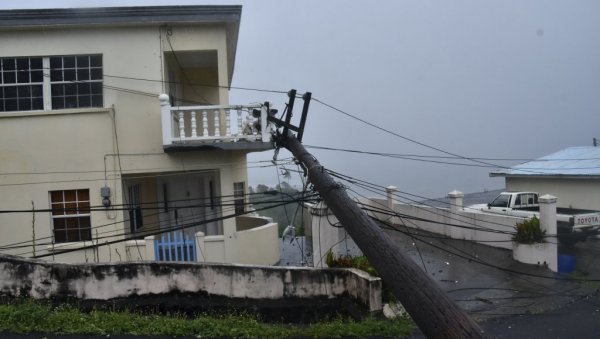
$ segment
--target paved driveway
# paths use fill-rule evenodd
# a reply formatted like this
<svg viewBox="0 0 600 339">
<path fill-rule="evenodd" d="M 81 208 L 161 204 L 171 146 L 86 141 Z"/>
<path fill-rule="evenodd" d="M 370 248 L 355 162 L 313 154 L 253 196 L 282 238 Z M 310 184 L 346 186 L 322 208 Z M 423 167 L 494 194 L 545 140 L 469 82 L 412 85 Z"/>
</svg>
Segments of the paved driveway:
<svg viewBox="0 0 600 339">
<path fill-rule="evenodd" d="M 513 261 L 511 251 L 491 247 L 460 240 L 454 240 L 426 233 L 411 238 L 398 232 L 388 231 L 392 238 L 401 244 L 406 254 L 426 270 L 428 275 L 433 279 L 464 309 L 487 330 L 492 337 L 503 338 L 598 338 L 600 327 L 600 297 L 595 295 L 600 285 L 600 263 L 597 259 L 600 252 L 600 239 L 590 239 L 586 242 L 577 244 L 574 248 L 560 248 L 559 252 L 573 255 L 576 261 L 574 271 L 568 274 L 556 274 L 543 267 L 523 264 Z"/>
</svg>

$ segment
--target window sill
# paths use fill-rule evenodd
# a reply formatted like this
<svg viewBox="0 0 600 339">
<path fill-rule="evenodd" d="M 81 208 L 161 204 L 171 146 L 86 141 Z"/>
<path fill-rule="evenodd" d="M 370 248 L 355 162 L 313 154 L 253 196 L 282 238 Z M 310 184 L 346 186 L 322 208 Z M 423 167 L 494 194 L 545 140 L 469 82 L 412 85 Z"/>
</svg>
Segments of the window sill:
<svg viewBox="0 0 600 339">
<path fill-rule="evenodd" d="M 59 252 L 68 250 L 72 250 L 81 249 L 87 246 L 91 246 L 96 245 L 96 243 L 92 241 L 83 241 L 79 242 L 73 242 L 57 243 L 53 245 L 48 245 L 46 248 L 48 252 Z"/>
<path fill-rule="evenodd" d="M 0 112 L 0 118 L 11 117 L 23 117 L 36 116 L 59 115 L 75 114 L 96 113 L 107 113 L 111 112 L 112 108 L 103 108 L 86 108 L 68 109 L 64 109 L 45 111 L 26 111 L 4 112 Z"/>
</svg>

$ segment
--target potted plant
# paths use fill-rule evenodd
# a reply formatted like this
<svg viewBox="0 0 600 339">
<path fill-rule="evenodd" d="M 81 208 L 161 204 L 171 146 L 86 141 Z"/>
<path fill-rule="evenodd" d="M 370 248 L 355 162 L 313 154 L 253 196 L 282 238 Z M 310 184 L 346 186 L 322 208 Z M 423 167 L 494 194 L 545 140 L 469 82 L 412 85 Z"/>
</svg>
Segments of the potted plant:
<svg viewBox="0 0 600 339">
<path fill-rule="evenodd" d="M 516 233 L 513 237 L 512 240 L 521 244 L 531 244 L 540 243 L 544 242 L 545 231 L 541 229 L 539 220 L 535 215 L 531 219 L 527 219 L 523 221 L 516 224 Z"/>
<path fill-rule="evenodd" d="M 544 240 L 546 231 L 541 229 L 540 220 L 535 215 L 533 218 L 524 220 L 516 224 L 516 234 L 512 237 L 513 243 L 513 259 L 524 263 L 542 265 L 547 265 L 548 260 L 547 257 L 548 247 Z"/>
</svg>

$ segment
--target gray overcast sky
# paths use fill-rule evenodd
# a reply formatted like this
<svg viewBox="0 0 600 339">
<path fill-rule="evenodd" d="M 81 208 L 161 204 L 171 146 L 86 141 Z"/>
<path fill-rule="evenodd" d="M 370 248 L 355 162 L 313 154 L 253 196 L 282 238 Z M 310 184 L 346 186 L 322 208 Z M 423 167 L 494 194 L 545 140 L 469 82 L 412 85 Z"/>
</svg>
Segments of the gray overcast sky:
<svg viewBox="0 0 600 339">
<path fill-rule="evenodd" d="M 233 85 L 265 89 L 311 91 L 315 97 L 352 114 L 405 136 L 468 157 L 536 158 L 570 146 L 591 145 L 593 137 L 600 137 L 600 1 L 285 1 L 180 1 L 176 4 L 243 4 L 243 8 Z M 470 192 L 503 187 L 503 180 L 488 178 L 490 169 L 436 164 L 314 150 L 316 157 L 328 168 L 385 186 L 392 184 L 405 191 L 432 197 L 442 196 L 454 189 Z M 313 102 L 310 111 L 304 139 L 304 144 L 392 153 L 444 155 L 364 125 Z M 24 8 L 141 5 L 173 5 L 174 1 L 106 1 L 18 1 L 2 0 L 0 8 Z M 273 101 L 280 109 L 288 99 L 285 95 L 231 90 L 230 103 Z M 275 169 L 250 170 L 251 183 L 276 183 Z M 273 151 L 250 155 L 249 160 L 271 159 Z M 492 161 L 504 165 L 517 163 Z"/>
</svg>

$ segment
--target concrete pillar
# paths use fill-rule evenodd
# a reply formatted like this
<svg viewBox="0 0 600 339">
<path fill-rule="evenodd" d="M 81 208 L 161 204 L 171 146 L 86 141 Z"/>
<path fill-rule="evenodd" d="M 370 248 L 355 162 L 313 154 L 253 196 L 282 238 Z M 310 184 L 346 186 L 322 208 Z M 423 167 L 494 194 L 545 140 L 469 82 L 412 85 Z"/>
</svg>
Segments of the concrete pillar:
<svg viewBox="0 0 600 339">
<path fill-rule="evenodd" d="M 155 236 L 146 236 L 144 239 L 146 243 L 145 249 L 146 253 L 146 257 L 145 255 L 146 260 L 150 261 L 154 261 L 156 260 L 155 255 Z"/>
<path fill-rule="evenodd" d="M 206 262 L 206 257 L 205 252 L 206 254 L 205 239 L 205 234 L 202 232 L 197 232 L 195 235 L 195 242 L 197 257 L 197 261 L 200 262 Z"/>
<path fill-rule="evenodd" d="M 450 201 L 450 209 L 452 213 L 458 213 L 462 210 L 463 206 L 463 198 L 464 196 L 463 192 L 462 192 L 455 190 L 448 193 L 448 197 Z"/>
<path fill-rule="evenodd" d="M 356 256 L 362 255 L 362 252 L 350 237 L 340 223 L 336 217 L 328 208 L 325 202 L 320 202 L 311 207 L 313 257 L 313 267 L 317 267 L 321 268 L 326 267 L 326 254 L 331 250 L 334 256 L 337 257 L 349 255 Z"/>
<path fill-rule="evenodd" d="M 448 220 L 450 224 L 460 224 L 460 216 L 463 206 L 463 200 L 464 194 L 457 190 L 455 190 L 448 193 L 447 197 L 449 198 L 450 208 L 450 216 L 449 220 Z M 444 233 L 454 239 L 463 239 L 468 238 L 472 239 L 472 237 L 466 237 L 466 232 L 470 232 L 470 230 L 461 228 L 460 227 L 446 226 L 449 231 Z"/>
<path fill-rule="evenodd" d="M 397 187 L 391 185 L 386 188 L 387 198 L 387 206 L 392 214 L 395 212 L 394 207 L 394 193 L 398 191 Z M 397 224 L 399 219 L 395 216 L 390 217 L 389 219 L 392 224 Z"/>
<path fill-rule="evenodd" d="M 556 236 L 557 234 L 557 217 L 556 208 L 557 198 L 547 194 L 539 197 L 540 211 L 540 226 L 543 231 L 545 231 L 547 236 L 551 236 L 546 238 L 546 245 L 545 256 L 547 265 L 552 271 L 557 272 L 558 270 L 558 260 L 557 256 L 558 240 Z"/>
</svg>

